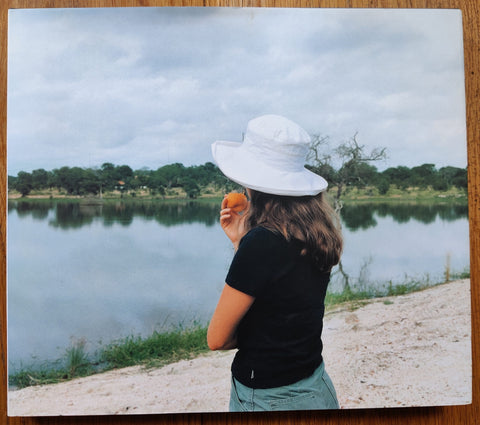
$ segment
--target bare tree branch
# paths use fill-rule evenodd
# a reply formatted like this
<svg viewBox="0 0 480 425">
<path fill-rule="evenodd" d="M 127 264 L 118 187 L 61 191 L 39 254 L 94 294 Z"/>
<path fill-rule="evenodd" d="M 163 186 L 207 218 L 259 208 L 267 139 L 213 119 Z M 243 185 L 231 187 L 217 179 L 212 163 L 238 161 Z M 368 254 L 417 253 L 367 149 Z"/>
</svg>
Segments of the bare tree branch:
<svg viewBox="0 0 480 425">
<path fill-rule="evenodd" d="M 333 150 L 330 149 L 328 136 L 313 135 L 308 160 L 312 166 L 313 171 L 326 177 L 330 184 L 336 187 L 337 191 L 334 200 L 334 207 L 338 215 L 343 207 L 342 197 L 345 187 L 350 184 L 359 182 L 363 182 L 363 174 L 367 171 L 369 166 L 364 164 L 380 160 L 386 159 L 386 147 L 377 147 L 372 149 L 370 153 L 365 153 L 366 145 L 360 145 L 357 139 L 358 132 L 356 132 L 350 140 L 342 143 Z M 338 272 L 342 275 L 345 290 L 350 287 L 349 276 L 344 270 L 341 260 L 338 265 Z M 333 167 L 334 159 L 338 159 L 340 167 L 336 170 Z"/>
</svg>

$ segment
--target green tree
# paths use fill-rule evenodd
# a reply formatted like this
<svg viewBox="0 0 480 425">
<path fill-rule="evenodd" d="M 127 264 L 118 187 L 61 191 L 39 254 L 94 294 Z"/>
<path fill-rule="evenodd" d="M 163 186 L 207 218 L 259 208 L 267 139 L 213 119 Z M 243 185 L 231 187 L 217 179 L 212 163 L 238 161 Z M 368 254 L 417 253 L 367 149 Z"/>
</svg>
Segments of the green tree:
<svg viewBox="0 0 480 425">
<path fill-rule="evenodd" d="M 166 187 L 169 189 L 173 187 L 178 187 L 181 185 L 185 172 L 185 168 L 183 164 L 179 163 L 175 163 L 160 167 L 156 172 L 164 179 L 166 183 Z"/>
<path fill-rule="evenodd" d="M 412 179 L 412 183 L 413 185 L 421 188 L 425 188 L 432 184 L 436 176 L 436 172 L 435 165 L 430 163 L 426 164 L 423 164 L 419 166 L 414 167 L 411 169 Z"/>
<path fill-rule="evenodd" d="M 432 179 L 431 184 L 432 188 L 437 191 L 446 191 L 449 189 L 450 185 L 448 184 L 447 180 L 437 175 Z"/>
<path fill-rule="evenodd" d="M 443 179 L 447 183 L 448 187 L 453 186 L 463 189 L 467 189 L 468 183 L 467 169 L 458 168 L 458 167 L 447 166 L 439 169 L 438 176 Z"/>
<path fill-rule="evenodd" d="M 369 185 L 375 182 L 378 174 L 376 167 L 364 162 L 360 162 L 357 166 L 355 172 L 355 176 L 356 177 L 352 178 L 351 184 L 359 188 L 364 188 Z"/>
<path fill-rule="evenodd" d="M 32 171 L 32 185 L 34 190 L 39 190 L 44 189 L 48 187 L 49 180 L 49 176 L 47 171 L 42 168 L 41 169 L 37 169 Z"/>
<path fill-rule="evenodd" d="M 28 195 L 31 191 L 33 187 L 32 179 L 32 175 L 27 172 L 21 171 L 17 174 L 16 185 L 16 190 L 17 190 L 21 193 L 22 197 L 24 197 Z"/>
<path fill-rule="evenodd" d="M 153 172 L 147 168 L 145 167 L 143 168 L 134 172 L 136 181 L 137 187 L 145 188 L 148 187 L 149 181 L 150 178 Z"/>
<path fill-rule="evenodd" d="M 81 186 L 82 180 L 84 176 L 84 172 L 82 168 L 78 167 L 71 167 L 64 166 L 58 170 L 57 174 L 58 176 L 59 184 L 70 194 L 78 195 L 81 194 Z"/>
<path fill-rule="evenodd" d="M 381 174 L 388 179 L 390 184 L 394 184 L 398 188 L 404 190 L 410 185 L 411 179 L 411 171 L 408 167 L 402 166 L 392 167 L 385 170 Z"/>
<path fill-rule="evenodd" d="M 128 186 L 131 182 L 132 178 L 133 179 L 134 175 L 133 171 L 130 166 L 126 165 L 122 165 L 115 168 L 115 172 L 114 174 L 117 181 L 124 181 L 127 185 Z"/>
<path fill-rule="evenodd" d="M 382 175 L 379 175 L 376 179 L 376 184 L 375 184 L 378 190 L 381 195 L 385 195 L 388 191 L 390 188 L 390 183 L 388 178 Z"/>
<path fill-rule="evenodd" d="M 16 176 L 8 175 L 8 190 L 16 190 L 16 186 L 18 179 L 18 177 Z"/>
<path fill-rule="evenodd" d="M 100 179 L 96 170 L 91 169 L 83 170 L 83 174 L 79 186 L 79 194 L 88 194 L 88 193 L 96 195 L 100 192 L 101 185 L 100 183 Z"/>
<path fill-rule="evenodd" d="M 183 187 L 186 193 L 189 198 L 193 199 L 197 198 L 200 193 L 200 189 L 195 180 L 188 178 L 184 183 Z"/>
<path fill-rule="evenodd" d="M 148 186 L 152 193 L 153 194 L 158 193 L 163 196 L 164 196 L 166 192 L 165 189 L 167 186 L 167 181 L 163 174 L 162 175 L 161 171 L 157 170 L 157 171 L 150 173 L 148 180 Z"/>
<path fill-rule="evenodd" d="M 115 165 L 111 163 L 107 162 L 101 165 L 99 175 L 100 173 L 100 192 L 111 190 L 113 190 L 116 184 L 115 171 Z"/>
</svg>

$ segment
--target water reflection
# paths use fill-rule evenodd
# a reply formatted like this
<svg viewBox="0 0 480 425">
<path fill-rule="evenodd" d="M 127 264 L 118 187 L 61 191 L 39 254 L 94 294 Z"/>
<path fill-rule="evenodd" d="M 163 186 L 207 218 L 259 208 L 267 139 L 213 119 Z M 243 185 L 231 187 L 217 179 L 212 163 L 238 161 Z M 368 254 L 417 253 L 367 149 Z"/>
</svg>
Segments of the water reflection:
<svg viewBox="0 0 480 425">
<path fill-rule="evenodd" d="M 17 211 L 18 217 L 26 217 L 30 216 L 35 219 L 46 219 L 49 213 L 49 211 L 53 209 L 55 205 L 53 202 L 29 202 L 8 201 L 8 212 Z"/>
<path fill-rule="evenodd" d="M 196 202 L 192 201 L 178 202 L 106 202 L 102 203 L 78 202 L 28 201 L 13 201 L 8 203 L 8 212 L 16 211 L 19 217 L 31 217 L 37 219 L 47 219 L 53 213 L 48 224 L 61 229 L 74 229 L 89 225 L 95 220 L 101 220 L 104 226 L 110 226 L 116 222 L 124 226 L 130 226 L 135 218 L 141 218 L 155 221 L 159 224 L 169 227 L 181 224 L 199 223 L 210 227 L 216 224 L 218 217 L 219 203 L 213 202 Z"/>
<path fill-rule="evenodd" d="M 439 204 L 425 205 L 421 204 L 385 203 L 364 203 L 345 205 L 341 211 L 341 218 L 344 226 L 350 231 L 365 230 L 377 226 L 377 221 L 375 217 L 391 217 L 397 223 L 408 223 L 411 219 L 424 224 L 433 223 L 438 217 L 443 221 L 451 222 L 456 220 L 468 218 L 468 206 L 465 204 Z"/>
<path fill-rule="evenodd" d="M 177 202 L 106 202 L 101 204 L 77 202 L 57 202 L 13 201 L 8 204 L 9 212 L 16 210 L 19 217 L 25 217 L 30 216 L 35 219 L 46 219 L 50 217 L 49 224 L 57 228 L 66 229 L 78 228 L 89 225 L 95 220 L 101 220 L 104 226 L 110 226 L 116 222 L 124 226 L 130 226 L 135 218 L 153 220 L 164 226 L 172 226 L 189 223 L 199 223 L 210 227 L 216 224 L 218 217 L 219 203 L 213 202 L 197 202 L 193 201 Z M 434 223 L 437 218 L 443 221 L 450 222 L 461 219 L 468 219 L 468 206 L 464 204 L 434 204 L 430 205 L 397 203 L 363 203 L 345 205 L 341 211 L 341 218 L 344 227 L 351 231 L 364 230 L 376 227 L 378 223 L 377 218 L 391 217 L 397 223 L 402 224 L 414 220 L 424 224 Z"/>
</svg>

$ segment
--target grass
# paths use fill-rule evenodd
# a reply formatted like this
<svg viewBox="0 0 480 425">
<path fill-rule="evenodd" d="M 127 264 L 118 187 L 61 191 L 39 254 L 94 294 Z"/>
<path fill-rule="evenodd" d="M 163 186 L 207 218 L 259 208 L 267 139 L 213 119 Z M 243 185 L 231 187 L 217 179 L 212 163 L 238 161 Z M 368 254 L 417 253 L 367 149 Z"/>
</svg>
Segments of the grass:
<svg viewBox="0 0 480 425">
<path fill-rule="evenodd" d="M 430 187 L 426 188 L 421 188 L 413 187 L 405 189 L 399 189 L 392 186 L 384 196 L 374 187 L 367 187 L 363 189 L 353 188 L 348 188 L 343 194 L 342 199 L 346 204 L 350 203 L 367 202 L 426 202 L 431 203 L 462 202 L 466 202 L 468 198 L 468 193 L 464 190 L 453 187 L 445 191 L 438 191 L 434 190 Z M 334 188 L 332 192 L 336 193 Z"/>
<path fill-rule="evenodd" d="M 200 195 L 194 199 L 188 197 L 186 192 L 181 188 L 166 189 L 168 190 L 162 195 L 148 190 L 133 190 L 125 192 L 120 192 L 119 190 L 107 191 L 102 194 L 102 201 L 135 201 L 156 200 L 167 201 L 171 200 L 175 201 L 182 200 L 188 201 L 195 200 L 222 199 L 225 191 L 208 188 L 201 191 Z M 81 201 L 87 199 L 94 199 L 99 200 L 101 196 L 92 194 L 76 195 L 67 193 L 65 190 L 49 189 L 33 190 L 26 196 L 22 197 L 18 191 L 13 190 L 9 190 L 8 194 L 8 198 L 12 200 L 18 200 L 25 201 L 32 200 L 37 201 L 41 200 L 70 201 Z"/>
<path fill-rule="evenodd" d="M 372 186 L 368 186 L 364 188 L 347 187 L 342 196 L 342 200 L 346 203 L 367 201 L 372 202 L 403 202 L 407 201 L 424 202 L 467 202 L 468 195 L 465 190 L 453 187 L 445 191 L 435 191 L 431 187 L 425 188 L 412 187 L 404 189 L 399 189 L 392 185 L 386 194 L 380 194 L 377 188 Z M 160 200 L 164 201 L 169 200 L 191 200 L 182 188 L 173 188 L 166 191 L 165 195 L 153 194 L 147 190 L 138 190 L 125 193 L 116 190 L 103 193 L 103 201 L 112 200 Z M 51 189 L 43 190 L 32 190 L 30 194 L 25 197 L 20 197 L 20 194 L 14 190 L 9 191 L 8 196 L 10 199 L 33 200 L 45 199 L 52 200 L 81 200 L 87 198 L 95 198 L 95 195 L 72 195 L 63 190 Z M 215 190 L 211 186 L 203 189 L 195 200 L 206 200 L 210 199 L 221 200 L 224 194 L 224 190 Z M 334 187 L 328 189 L 332 196 L 336 192 L 336 188 Z"/>
<path fill-rule="evenodd" d="M 113 342 L 103 347 L 92 357 L 87 354 L 85 340 L 78 340 L 65 350 L 64 358 L 50 364 L 34 367 L 24 367 L 19 371 L 9 375 L 9 385 L 18 388 L 36 385 L 57 383 L 79 377 L 91 375 L 95 373 L 136 365 L 141 365 L 147 367 L 158 367 L 184 359 L 189 359 L 209 350 L 206 341 L 207 326 L 195 326 L 189 329 L 178 329 L 164 333 L 154 332 L 150 337 L 130 336 Z"/>
<path fill-rule="evenodd" d="M 197 325 L 187 329 L 181 328 L 166 332 L 155 332 L 149 337 L 131 336 L 113 342 L 100 348 L 98 352 L 91 358 L 86 351 L 86 344 L 84 340 L 78 340 L 65 350 L 64 358 L 51 364 L 38 367 L 25 367 L 9 376 L 9 386 L 19 388 L 36 385 L 57 383 L 75 378 L 115 369 L 136 365 L 147 367 L 160 367 L 166 364 L 195 357 L 199 354 L 209 351 L 206 340 L 208 325 Z M 354 310 L 367 304 L 373 299 L 401 295 L 421 290 L 444 283 L 432 284 L 427 277 L 424 281 L 413 280 L 397 285 L 388 282 L 382 290 L 371 288 L 366 288 L 357 291 L 347 288 L 340 293 L 327 293 L 325 304 L 327 308 L 346 303 L 349 310 Z M 458 273 L 448 272 L 451 280 L 470 278 L 469 270 Z M 385 299 L 383 304 L 388 305 L 394 303 L 389 299 Z"/>
<path fill-rule="evenodd" d="M 387 282 L 382 288 L 380 285 L 369 286 L 363 283 L 358 286 L 362 289 L 353 289 L 349 287 L 344 288 L 342 292 L 336 293 L 327 292 L 325 303 L 326 307 L 329 307 L 344 303 L 351 303 L 351 308 L 358 308 L 368 303 L 368 300 L 396 296 L 404 295 L 409 293 L 416 292 L 455 280 L 462 279 L 466 279 L 470 277 L 470 271 L 467 269 L 461 272 L 454 272 L 450 270 L 449 263 L 447 263 L 444 281 L 438 282 L 432 282 L 428 275 L 422 279 L 413 279 L 405 278 L 405 282 L 394 285 L 392 281 Z M 384 303 L 389 304 L 390 303 L 387 299 Z"/>
<path fill-rule="evenodd" d="M 118 368 L 141 364 L 145 364 L 151 367 L 161 366 L 168 363 L 174 362 L 179 360 L 191 358 L 203 352 L 207 352 L 208 348 L 206 340 L 207 326 L 196 326 L 190 329 L 172 331 L 164 333 L 154 332 L 150 337 L 144 338 L 137 336 L 135 337 L 131 336 L 112 343 L 103 348 L 100 355 L 100 362 L 107 364 L 109 369 Z"/>
<path fill-rule="evenodd" d="M 71 343 L 73 344 L 65 350 L 64 358 L 56 361 L 52 364 L 47 364 L 40 367 L 29 366 L 9 376 L 9 384 L 19 388 L 35 385 L 56 383 L 78 377 L 91 375 L 95 373 L 95 369 L 85 349 L 86 341 L 83 339 Z"/>
<path fill-rule="evenodd" d="M 70 347 L 66 349 L 66 357 L 65 368 L 68 373 L 68 376 L 73 377 L 88 374 L 91 367 L 88 356 L 85 350 L 86 342 L 83 338 L 75 343 Z"/>
</svg>

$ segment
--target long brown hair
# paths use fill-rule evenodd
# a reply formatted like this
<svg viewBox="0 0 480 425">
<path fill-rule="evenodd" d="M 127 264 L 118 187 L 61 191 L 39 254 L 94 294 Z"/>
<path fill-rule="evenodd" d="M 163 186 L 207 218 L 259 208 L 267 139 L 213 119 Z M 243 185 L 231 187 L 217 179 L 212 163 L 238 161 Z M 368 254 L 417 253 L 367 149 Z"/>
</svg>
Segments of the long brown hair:
<svg viewBox="0 0 480 425">
<path fill-rule="evenodd" d="M 260 226 L 281 234 L 288 240 L 294 238 L 303 242 L 305 247 L 302 251 L 302 255 L 309 255 L 320 269 L 328 271 L 339 262 L 343 245 L 343 241 L 340 229 L 340 222 L 337 214 L 326 200 L 323 192 L 315 196 L 292 197 L 266 194 L 266 193 L 250 190 L 251 203 L 246 218 L 247 229 Z"/>
</svg>

